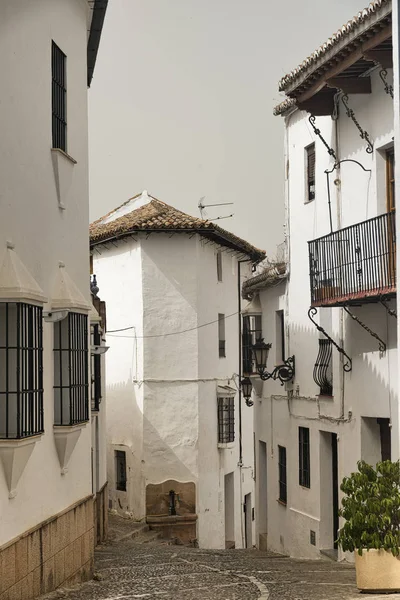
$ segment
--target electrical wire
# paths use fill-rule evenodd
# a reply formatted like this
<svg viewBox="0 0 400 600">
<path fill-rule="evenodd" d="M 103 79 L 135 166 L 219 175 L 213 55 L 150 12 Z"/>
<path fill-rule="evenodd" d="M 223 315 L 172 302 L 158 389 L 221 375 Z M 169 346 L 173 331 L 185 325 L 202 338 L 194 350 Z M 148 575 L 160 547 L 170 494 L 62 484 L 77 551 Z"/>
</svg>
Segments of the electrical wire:
<svg viewBox="0 0 400 600">
<path fill-rule="evenodd" d="M 160 334 L 154 334 L 142 336 L 116 336 L 111 334 L 113 334 L 130 330 L 135 328 L 135 326 L 131 326 L 119 329 L 114 330 L 110 330 L 106 332 L 107 335 L 111 335 L 111 337 L 131 338 L 135 337 L 138 339 L 143 339 L 164 337 L 178 335 L 200 329 L 209 325 L 217 323 L 223 319 L 217 319 L 210 322 L 199 325 L 198 326 L 179 331 Z M 233 316 L 238 315 L 238 311 L 237 311 L 228 315 L 224 316 L 224 320 L 225 320 Z"/>
</svg>

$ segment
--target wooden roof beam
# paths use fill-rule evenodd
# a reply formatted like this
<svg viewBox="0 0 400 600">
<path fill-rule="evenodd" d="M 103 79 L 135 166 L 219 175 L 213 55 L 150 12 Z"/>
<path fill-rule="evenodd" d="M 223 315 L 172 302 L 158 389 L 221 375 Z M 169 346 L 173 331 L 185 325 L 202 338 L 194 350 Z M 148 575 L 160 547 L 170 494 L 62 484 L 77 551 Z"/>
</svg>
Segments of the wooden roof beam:
<svg viewBox="0 0 400 600">
<path fill-rule="evenodd" d="M 326 80 L 327 87 L 338 89 L 336 90 L 342 90 L 346 94 L 367 94 L 371 93 L 371 81 L 370 77 L 334 77 Z"/>
<path fill-rule="evenodd" d="M 393 54 L 391 50 L 375 48 L 375 49 L 368 50 L 364 52 L 364 59 L 372 61 L 375 63 L 381 65 L 381 67 L 386 69 L 389 68 L 393 68 Z"/>
</svg>

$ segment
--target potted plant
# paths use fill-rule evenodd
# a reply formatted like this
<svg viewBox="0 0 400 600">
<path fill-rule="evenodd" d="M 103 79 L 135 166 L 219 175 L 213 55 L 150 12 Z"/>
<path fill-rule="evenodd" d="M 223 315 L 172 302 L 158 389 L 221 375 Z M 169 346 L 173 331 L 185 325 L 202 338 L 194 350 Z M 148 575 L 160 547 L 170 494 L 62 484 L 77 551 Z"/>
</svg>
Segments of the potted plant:
<svg viewBox="0 0 400 600">
<path fill-rule="evenodd" d="M 389 592 L 400 591 L 400 462 L 383 461 L 377 464 L 375 468 L 363 461 L 358 461 L 358 471 L 343 479 L 341 489 L 344 495 L 339 513 L 346 521 L 339 532 L 338 543 L 344 551 L 355 552 L 357 586 L 360 590 L 368 592 Z"/>
</svg>

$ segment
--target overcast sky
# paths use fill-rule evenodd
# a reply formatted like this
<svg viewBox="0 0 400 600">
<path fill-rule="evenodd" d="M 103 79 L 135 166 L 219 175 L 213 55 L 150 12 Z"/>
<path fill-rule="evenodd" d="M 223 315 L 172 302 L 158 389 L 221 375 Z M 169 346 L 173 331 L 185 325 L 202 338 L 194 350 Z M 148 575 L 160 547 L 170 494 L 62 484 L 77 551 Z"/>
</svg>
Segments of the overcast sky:
<svg viewBox="0 0 400 600">
<path fill-rule="evenodd" d="M 206 209 L 209 219 L 233 213 L 235 217 L 219 221 L 221 225 L 274 255 L 277 244 L 283 241 L 283 119 L 272 115 L 272 108 L 282 100 L 278 92 L 278 79 L 295 67 L 364 5 L 357 0 L 171 0 L 110 0 L 89 98 L 90 188 L 91 220 L 99 217 L 145 189 L 153 196 L 193 215 L 199 216 L 197 205 L 202 196 L 208 204 L 234 202 L 233 206 Z"/>
</svg>

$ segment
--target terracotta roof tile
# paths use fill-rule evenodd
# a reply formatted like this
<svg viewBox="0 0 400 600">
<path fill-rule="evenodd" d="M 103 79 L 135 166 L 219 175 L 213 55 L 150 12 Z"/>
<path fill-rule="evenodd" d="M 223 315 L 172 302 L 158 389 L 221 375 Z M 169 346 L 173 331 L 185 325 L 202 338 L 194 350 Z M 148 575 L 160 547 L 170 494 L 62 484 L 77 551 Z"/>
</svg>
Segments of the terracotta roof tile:
<svg viewBox="0 0 400 600">
<path fill-rule="evenodd" d="M 279 90 L 284 91 L 302 75 L 306 71 L 311 68 L 331 50 L 341 42 L 345 41 L 360 28 L 364 29 L 376 16 L 380 12 L 382 8 L 391 7 L 391 0 L 373 0 L 366 8 L 362 10 L 354 17 L 344 25 L 323 44 L 308 57 L 296 68 L 282 78 L 279 83 Z"/>
<path fill-rule="evenodd" d="M 255 247 L 246 241 L 212 222 L 191 216 L 151 196 L 144 192 L 132 198 L 106 215 L 93 222 L 90 226 L 90 246 L 141 232 L 158 232 L 169 231 L 173 232 L 186 231 L 193 231 L 219 244 L 248 255 L 254 262 L 258 262 L 265 258 L 265 252 Z M 145 204 L 140 204 L 142 198 L 145 198 Z M 139 203 L 135 209 L 135 201 Z"/>
</svg>

